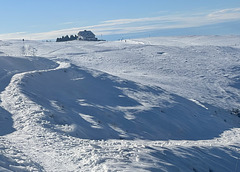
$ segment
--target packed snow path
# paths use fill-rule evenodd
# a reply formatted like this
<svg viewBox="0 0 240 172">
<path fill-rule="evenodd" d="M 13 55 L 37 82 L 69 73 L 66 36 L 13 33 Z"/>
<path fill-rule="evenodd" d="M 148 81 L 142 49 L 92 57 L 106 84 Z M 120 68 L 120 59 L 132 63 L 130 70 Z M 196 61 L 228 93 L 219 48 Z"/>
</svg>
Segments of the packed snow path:
<svg viewBox="0 0 240 172">
<path fill-rule="evenodd" d="M 18 41 L 6 42 L 0 42 L 0 80 L 1 84 L 0 129 L 0 171 L 7 171 L 152 171 L 236 171 L 240 170 L 239 153 L 239 118 L 231 112 L 232 108 L 239 108 L 239 40 L 228 36 L 229 41 L 222 45 L 216 43 L 227 38 L 190 37 L 181 39 L 171 38 L 165 38 L 138 40 L 129 40 L 125 42 L 78 42 L 56 43 L 28 42 L 23 43 Z M 168 45 L 163 47 L 163 41 Z"/>
</svg>

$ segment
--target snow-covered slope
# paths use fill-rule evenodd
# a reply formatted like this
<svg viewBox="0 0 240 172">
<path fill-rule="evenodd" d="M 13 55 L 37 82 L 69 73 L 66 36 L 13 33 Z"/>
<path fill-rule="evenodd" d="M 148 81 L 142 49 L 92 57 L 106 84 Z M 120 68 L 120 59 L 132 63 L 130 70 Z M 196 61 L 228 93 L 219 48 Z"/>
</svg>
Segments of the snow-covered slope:
<svg viewBox="0 0 240 172">
<path fill-rule="evenodd" d="M 0 171 L 148 171 L 240 171 L 239 153 L 240 119 L 234 109 L 239 109 L 240 91 L 239 93 L 240 37 L 226 36 L 197 37 L 178 37 L 152 38 L 114 42 L 68 42 L 8 41 L 0 41 L 0 88 Z"/>
</svg>

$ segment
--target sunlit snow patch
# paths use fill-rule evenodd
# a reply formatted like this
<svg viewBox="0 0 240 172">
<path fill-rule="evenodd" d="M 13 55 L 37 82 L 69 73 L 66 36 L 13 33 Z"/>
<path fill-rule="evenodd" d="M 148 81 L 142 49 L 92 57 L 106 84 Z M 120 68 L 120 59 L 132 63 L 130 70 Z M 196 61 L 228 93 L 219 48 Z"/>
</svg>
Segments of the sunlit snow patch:
<svg viewBox="0 0 240 172">
<path fill-rule="evenodd" d="M 207 110 L 209 109 L 198 101 L 193 99 L 188 99 L 191 101 L 204 108 Z"/>
<path fill-rule="evenodd" d="M 98 121 L 94 119 L 94 117 L 93 116 L 80 113 L 78 114 L 85 120 L 90 123 L 92 128 L 97 128 L 101 129 L 102 128 L 100 124 L 100 123 L 99 119 Z"/>
</svg>

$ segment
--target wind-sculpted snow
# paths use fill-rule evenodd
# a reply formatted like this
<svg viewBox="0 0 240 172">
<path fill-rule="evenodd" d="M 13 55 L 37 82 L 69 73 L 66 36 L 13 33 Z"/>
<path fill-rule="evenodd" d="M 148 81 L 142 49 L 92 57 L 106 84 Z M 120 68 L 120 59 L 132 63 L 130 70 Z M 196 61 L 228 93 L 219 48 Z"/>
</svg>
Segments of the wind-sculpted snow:
<svg viewBox="0 0 240 172">
<path fill-rule="evenodd" d="M 0 56 L 0 92 L 3 91 L 10 81 L 12 76 L 17 73 L 18 73 L 31 70 L 35 70 L 53 68 L 57 66 L 57 64 L 53 62 L 43 58 L 33 57 L 35 58 L 29 57 L 28 59 L 22 58 L 4 56 Z M 15 129 L 11 126 L 13 125 L 13 121 L 10 113 L 1 107 L 0 108 L 0 135 L 5 135 L 10 133 L 14 131 Z M 0 99 L 1 103 L 2 99 Z"/>
<path fill-rule="evenodd" d="M 1 107 L 0 108 L 0 136 L 2 136 L 13 132 L 14 131 L 16 130 L 12 127 L 13 125 L 13 121 L 11 117 L 11 114 L 7 111 Z"/>
<path fill-rule="evenodd" d="M 34 113 L 36 110 L 34 104 L 40 105 L 40 110 L 44 115 L 38 120 L 47 121 L 43 127 L 49 128 L 57 132 L 65 133 L 75 137 L 90 139 L 135 139 L 166 140 L 170 139 L 179 140 L 185 139 L 189 140 L 210 139 L 217 136 L 226 130 L 238 126 L 234 119 L 224 122 L 226 111 L 219 109 L 215 109 L 208 105 L 203 107 L 191 101 L 167 92 L 158 87 L 153 87 L 145 86 L 96 71 L 92 71 L 72 65 L 71 67 L 25 73 L 14 78 L 8 88 L 7 91 L 12 93 L 11 88 L 18 89 L 27 99 L 22 108 L 28 108 L 29 113 Z M 18 116 L 21 122 L 14 124 L 19 128 L 33 127 L 38 124 L 33 123 L 29 123 L 30 127 L 21 121 L 24 120 L 29 121 L 25 113 L 24 116 Z M 208 125 L 213 122 L 216 125 Z"/>
<path fill-rule="evenodd" d="M 43 171 L 43 168 L 38 164 L 30 160 L 24 153 L 19 150 L 16 149 L 16 147 L 12 146 L 10 142 L 3 138 L 0 138 L 0 171 L 3 172 L 15 172 L 36 171 Z"/>
<path fill-rule="evenodd" d="M 192 172 L 206 171 L 211 172 L 235 172 L 240 171 L 240 129 L 239 106 L 240 94 L 239 87 L 240 45 L 239 36 L 195 36 L 191 37 L 153 38 L 112 42 L 88 42 L 78 41 L 57 43 L 53 42 L 27 41 L 0 41 L 0 171 L 162 171 L 173 172 L 177 171 Z"/>
<path fill-rule="evenodd" d="M 232 37 L 223 37 L 213 36 L 211 37 L 196 37 L 152 38 L 141 40 L 144 44 L 133 44 L 133 41 L 140 41 L 138 40 L 128 40 L 124 42 L 86 43 L 73 42 L 70 44 L 68 43 L 52 44 L 48 51 L 50 53 L 46 56 L 55 56 L 54 60 L 67 60 L 73 64 L 99 70 L 110 74 L 116 76 L 146 85 L 158 86 L 171 93 L 174 93 L 188 99 L 194 99 L 221 108 L 230 110 L 239 106 L 240 94 L 239 90 L 232 86 L 233 83 L 238 81 L 236 76 L 240 76 L 234 69 L 240 65 L 239 57 L 240 51 L 240 39 L 238 36 Z M 46 47 L 43 45 L 39 45 L 38 49 L 39 55 L 46 54 Z"/>
<path fill-rule="evenodd" d="M 54 68 L 59 64 L 54 63 L 54 62 L 44 58 L 36 57 L 32 57 L 24 58 L 16 57 L 4 56 L 0 56 L 0 80 L 1 84 L 0 87 L 0 91 L 3 91 L 5 87 L 9 84 L 11 78 L 14 74 L 28 71 L 46 69 L 50 68 Z"/>
</svg>

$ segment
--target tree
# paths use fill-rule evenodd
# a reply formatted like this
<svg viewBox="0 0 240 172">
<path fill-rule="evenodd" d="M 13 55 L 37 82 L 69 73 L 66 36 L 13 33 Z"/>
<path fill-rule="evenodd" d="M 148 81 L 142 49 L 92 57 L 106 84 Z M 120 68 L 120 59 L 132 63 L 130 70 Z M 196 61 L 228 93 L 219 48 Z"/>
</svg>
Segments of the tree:
<svg viewBox="0 0 240 172">
<path fill-rule="evenodd" d="M 75 38 L 72 34 L 70 37 L 70 40 L 75 40 Z"/>
<path fill-rule="evenodd" d="M 75 34 L 75 40 L 79 39 L 78 38 L 77 34 L 76 36 Z"/>
<path fill-rule="evenodd" d="M 61 42 L 61 38 L 57 38 L 56 41 L 57 42 Z"/>
<path fill-rule="evenodd" d="M 71 35 L 70 37 L 67 35 L 65 36 L 60 37 L 62 38 L 58 38 L 57 37 L 56 42 L 60 42 L 67 41 L 77 40 L 78 36 L 77 35 L 73 36 L 75 35 Z"/>
</svg>

